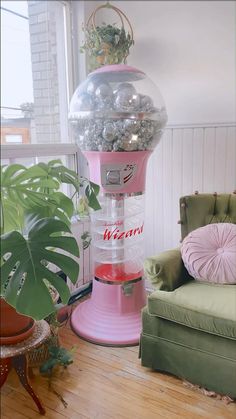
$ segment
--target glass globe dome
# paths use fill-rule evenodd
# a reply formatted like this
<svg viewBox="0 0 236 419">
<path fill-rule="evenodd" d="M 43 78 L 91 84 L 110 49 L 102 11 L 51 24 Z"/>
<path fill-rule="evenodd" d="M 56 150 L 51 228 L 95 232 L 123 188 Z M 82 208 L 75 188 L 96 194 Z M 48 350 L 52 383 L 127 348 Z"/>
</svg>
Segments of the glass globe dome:
<svg viewBox="0 0 236 419">
<path fill-rule="evenodd" d="M 90 74 L 87 78 L 76 90 L 71 100 L 69 112 L 69 119 L 74 128 L 76 140 L 79 146 L 82 151 L 116 152 L 153 150 L 160 140 L 167 121 L 167 115 L 165 105 L 162 97 L 158 89 L 145 73 L 135 68 L 121 64 L 119 65 L 110 65 L 102 67 Z"/>
</svg>

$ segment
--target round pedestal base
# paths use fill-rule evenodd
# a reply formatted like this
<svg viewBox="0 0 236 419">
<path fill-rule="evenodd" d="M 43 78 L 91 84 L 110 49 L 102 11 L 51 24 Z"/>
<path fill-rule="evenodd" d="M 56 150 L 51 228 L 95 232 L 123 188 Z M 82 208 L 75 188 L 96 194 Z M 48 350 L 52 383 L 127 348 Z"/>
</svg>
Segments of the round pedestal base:
<svg viewBox="0 0 236 419">
<path fill-rule="evenodd" d="M 141 310 L 146 302 L 146 296 L 143 281 L 143 279 L 127 288 L 121 285 L 113 284 L 105 284 L 94 281 L 92 295 L 90 299 L 78 305 L 73 312 L 71 318 L 71 326 L 76 334 L 88 341 L 102 345 L 113 346 L 123 346 L 136 345 L 139 343 L 141 328 Z"/>
</svg>

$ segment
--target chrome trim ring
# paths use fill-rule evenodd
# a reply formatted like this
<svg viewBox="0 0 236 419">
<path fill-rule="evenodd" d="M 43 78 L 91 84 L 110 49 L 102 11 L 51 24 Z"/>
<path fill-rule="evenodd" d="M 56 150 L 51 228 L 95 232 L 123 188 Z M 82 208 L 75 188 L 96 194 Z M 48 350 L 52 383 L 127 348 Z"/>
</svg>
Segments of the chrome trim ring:
<svg viewBox="0 0 236 419">
<path fill-rule="evenodd" d="M 94 278 L 95 280 L 104 284 L 112 285 L 116 285 L 133 284 L 138 282 L 142 280 L 143 278 L 144 277 L 139 277 L 133 280 L 127 281 L 114 281 L 104 280 L 95 276 Z"/>
</svg>

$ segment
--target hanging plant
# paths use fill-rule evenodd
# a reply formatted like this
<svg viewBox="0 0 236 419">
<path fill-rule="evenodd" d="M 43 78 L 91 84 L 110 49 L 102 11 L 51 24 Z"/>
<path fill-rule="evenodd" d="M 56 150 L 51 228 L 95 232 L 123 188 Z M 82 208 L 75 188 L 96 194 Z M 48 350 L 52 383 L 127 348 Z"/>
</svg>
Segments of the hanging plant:
<svg viewBox="0 0 236 419">
<path fill-rule="evenodd" d="M 81 48 L 81 52 L 87 51 L 89 59 L 89 70 L 91 71 L 104 65 L 126 63 L 126 59 L 129 54 L 130 47 L 134 44 L 132 27 L 127 17 L 121 10 L 114 6 L 107 3 L 96 8 L 90 16 L 84 29 L 85 37 L 85 43 Z M 104 8 L 108 8 L 114 10 L 119 17 L 121 22 L 121 27 L 119 28 L 116 23 L 112 24 L 108 24 L 102 23 L 101 27 L 95 24 L 95 18 L 97 11 Z M 129 30 L 125 31 L 124 19 L 129 26 Z"/>
</svg>

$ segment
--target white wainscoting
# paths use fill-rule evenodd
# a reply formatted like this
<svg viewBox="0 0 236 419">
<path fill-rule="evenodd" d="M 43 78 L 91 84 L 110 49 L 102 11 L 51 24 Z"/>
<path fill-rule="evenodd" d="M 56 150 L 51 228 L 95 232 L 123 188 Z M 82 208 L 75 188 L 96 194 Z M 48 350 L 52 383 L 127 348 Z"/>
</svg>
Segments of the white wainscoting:
<svg viewBox="0 0 236 419">
<path fill-rule="evenodd" d="M 186 125 L 168 126 L 160 143 L 150 158 L 148 165 L 146 184 L 145 233 L 145 255 L 150 256 L 167 249 L 179 246 L 180 235 L 179 214 L 179 198 L 184 195 L 193 193 L 197 190 L 201 193 L 230 193 L 236 190 L 236 123 L 216 123 L 218 124 Z M 35 156 L 40 160 L 44 156 L 67 155 L 69 167 L 78 167 L 78 151 L 75 145 L 69 144 L 50 147 L 50 145 L 38 146 L 33 145 L 16 147 L 8 146 L 2 146 L 2 158 L 5 164 L 24 158 Z M 73 226 L 73 232 L 77 238 L 81 250 L 80 263 L 80 274 L 76 286 L 70 285 L 71 292 L 90 281 L 92 276 L 90 249 L 83 252 L 82 247 L 81 236 L 84 232 L 89 230 L 89 221 L 83 220 Z"/>
<path fill-rule="evenodd" d="M 147 257 L 164 250 L 179 246 L 180 237 L 179 212 L 179 197 L 193 193 L 197 190 L 201 193 L 232 193 L 236 188 L 236 123 L 231 123 L 213 124 L 168 126 L 159 144 L 150 158 L 148 165 L 146 185 L 145 252 Z"/>
</svg>

